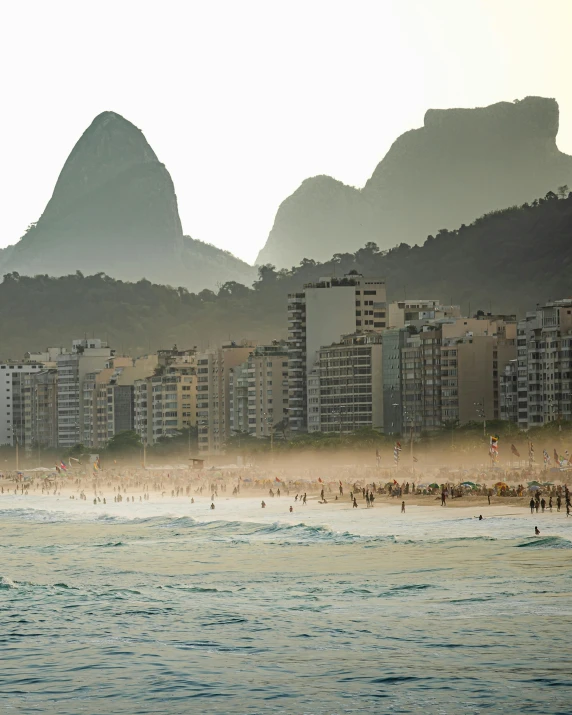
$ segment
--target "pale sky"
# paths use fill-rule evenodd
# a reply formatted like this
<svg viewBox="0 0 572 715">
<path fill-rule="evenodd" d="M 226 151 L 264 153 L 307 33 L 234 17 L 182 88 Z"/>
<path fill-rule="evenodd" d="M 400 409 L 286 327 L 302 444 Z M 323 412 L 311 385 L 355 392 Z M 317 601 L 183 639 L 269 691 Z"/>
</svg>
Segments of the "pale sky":
<svg viewBox="0 0 572 715">
<path fill-rule="evenodd" d="M 572 69 L 569 52 L 572 23 L 572 0 L 234 0 L 230 1 L 120 0 L 94 2 L 30 0 L 0 4 L 0 61 L 2 69 L 0 128 L 2 138 L 0 246 L 15 243 L 30 222 L 40 217 L 64 162 L 81 133 L 102 110 L 117 111 L 139 127 L 174 179 L 184 233 L 229 250 L 251 263 L 268 236 L 278 205 L 307 177 L 325 173 L 357 187 L 363 185 L 399 133 L 421 125 L 426 108 L 471 107 L 533 95 L 556 97 L 560 106 L 559 149 L 572 154 Z"/>
</svg>

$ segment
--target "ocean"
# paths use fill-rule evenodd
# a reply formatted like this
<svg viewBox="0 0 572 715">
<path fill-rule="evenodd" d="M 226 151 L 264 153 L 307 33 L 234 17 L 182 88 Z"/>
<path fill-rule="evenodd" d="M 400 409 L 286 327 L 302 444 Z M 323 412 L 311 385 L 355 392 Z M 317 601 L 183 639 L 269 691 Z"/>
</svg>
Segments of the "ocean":
<svg viewBox="0 0 572 715">
<path fill-rule="evenodd" d="M 259 500 L 222 498 L 212 512 L 206 499 L 170 499 L 148 503 L 97 505 L 63 498 L 3 495 L 0 502 L 0 713 L 114 714 L 118 715 L 199 713 L 337 715 L 359 713 L 521 713 L 546 715 L 572 713 L 572 521 L 562 513 L 532 515 L 522 508 L 489 507 L 480 522 L 470 508 L 408 507 L 402 516 L 397 503 L 366 510 L 312 503 L 288 513 L 289 498 L 273 499 L 263 511 Z M 542 536 L 531 536 L 537 523 Z"/>
</svg>

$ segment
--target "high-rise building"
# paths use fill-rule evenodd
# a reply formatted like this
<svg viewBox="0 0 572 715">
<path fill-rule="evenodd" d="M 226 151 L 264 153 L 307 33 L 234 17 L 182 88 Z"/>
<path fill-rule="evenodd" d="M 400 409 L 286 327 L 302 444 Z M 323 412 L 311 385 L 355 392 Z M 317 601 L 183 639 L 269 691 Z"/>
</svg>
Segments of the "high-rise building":
<svg viewBox="0 0 572 715">
<path fill-rule="evenodd" d="M 26 439 L 32 439 L 31 411 L 26 403 L 25 396 L 31 388 L 26 380 L 27 376 L 40 372 L 43 368 L 42 363 L 34 362 L 12 361 L 0 364 L 0 445 L 14 445 L 27 446 Z M 31 414 L 26 414 L 29 410 Z"/>
<path fill-rule="evenodd" d="M 254 348 L 246 361 L 230 369 L 229 382 L 229 404 L 230 418 L 229 425 L 230 435 L 246 433 L 259 438 L 272 436 L 276 426 L 284 422 L 287 417 L 288 395 L 288 353 L 285 343 L 276 342 L 271 345 L 262 345 Z"/>
<path fill-rule="evenodd" d="M 308 425 L 308 402 L 307 381 L 314 368 L 320 348 L 329 345 L 338 340 L 340 335 L 366 331 L 381 331 L 386 328 L 386 289 L 384 280 L 366 278 L 355 271 L 341 278 L 327 277 L 313 283 L 306 284 L 301 292 L 289 294 L 288 299 L 289 399 L 289 426 L 292 433 L 306 430 Z"/>
<path fill-rule="evenodd" d="M 184 429 L 189 429 L 196 425 L 196 349 L 179 350 L 176 345 L 172 350 L 160 350 L 156 356 L 149 356 L 156 359 L 155 365 L 147 365 L 147 376 L 133 380 L 133 429 L 137 432 L 144 443 L 150 445 L 154 444 L 160 439 L 177 435 Z M 120 392 L 111 399 L 115 402 Z"/>
<path fill-rule="evenodd" d="M 520 427 L 525 429 L 555 421 L 572 419 L 572 298 L 550 302 L 543 306 L 539 306 L 534 313 L 529 313 L 518 325 L 518 418 Z M 526 413 L 524 407 L 526 393 Z"/>
<path fill-rule="evenodd" d="M 58 443 L 60 447 L 71 447 L 80 442 L 84 433 L 83 416 L 83 385 L 86 375 L 105 368 L 107 363 L 114 353 L 102 340 L 93 338 L 72 341 L 72 353 L 56 355 L 56 360 L 58 375 Z"/>
<path fill-rule="evenodd" d="M 246 340 L 239 344 L 234 342 L 224 344 L 219 348 L 213 348 L 197 354 L 196 413 L 199 453 L 203 455 L 224 453 L 226 441 L 231 434 L 230 421 L 230 384 L 231 370 L 237 366 L 245 362 L 255 346 Z"/>
<path fill-rule="evenodd" d="M 410 334 L 405 328 L 390 328 L 382 332 L 382 371 L 383 393 L 383 422 L 385 434 L 403 434 L 402 376 L 402 349 L 405 345 L 406 339 Z"/>
<path fill-rule="evenodd" d="M 23 397 L 25 421 L 24 426 L 24 443 L 28 449 L 57 448 L 57 370 L 54 366 L 36 371 L 26 372 L 23 376 L 24 389 Z"/>
<path fill-rule="evenodd" d="M 420 436 L 421 432 L 438 430 L 442 425 L 441 404 L 441 356 L 442 330 L 440 326 L 428 325 L 422 327 L 419 331 L 408 336 L 402 349 L 402 395 L 401 399 L 402 411 L 402 433 L 409 433 Z"/>
<path fill-rule="evenodd" d="M 383 430 L 382 349 L 382 335 L 374 332 L 364 332 L 341 337 L 341 341 L 321 348 L 318 352 L 318 358 L 308 379 L 308 431 L 318 431 L 328 433 L 350 433 L 364 427 Z"/>
</svg>

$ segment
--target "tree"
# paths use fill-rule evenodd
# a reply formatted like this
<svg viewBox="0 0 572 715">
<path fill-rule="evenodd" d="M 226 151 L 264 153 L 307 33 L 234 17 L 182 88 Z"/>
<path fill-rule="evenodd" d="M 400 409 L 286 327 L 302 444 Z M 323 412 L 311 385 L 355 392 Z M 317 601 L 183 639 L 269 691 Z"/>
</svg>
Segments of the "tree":
<svg viewBox="0 0 572 715">
<path fill-rule="evenodd" d="M 122 455 L 132 454 L 140 451 L 142 447 L 141 437 L 133 430 L 127 430 L 116 433 L 108 442 L 106 450 L 111 454 Z"/>
<path fill-rule="evenodd" d="M 558 186 L 557 193 L 559 197 L 559 198 L 563 199 L 567 198 L 568 195 L 570 190 L 569 189 L 568 184 L 567 186 L 566 184 L 559 187 Z"/>
</svg>

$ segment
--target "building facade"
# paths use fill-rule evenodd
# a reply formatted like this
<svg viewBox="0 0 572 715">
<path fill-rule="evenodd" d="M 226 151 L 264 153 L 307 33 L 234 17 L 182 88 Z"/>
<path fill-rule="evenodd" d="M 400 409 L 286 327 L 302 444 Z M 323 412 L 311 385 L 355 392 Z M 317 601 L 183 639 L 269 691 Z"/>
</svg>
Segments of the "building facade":
<svg viewBox="0 0 572 715">
<path fill-rule="evenodd" d="M 271 345 L 263 345 L 255 347 L 250 354 L 247 361 L 230 369 L 229 382 L 229 403 L 230 418 L 229 425 L 230 435 L 247 433 L 258 438 L 269 437 L 274 434 L 277 425 L 282 424 L 287 417 L 288 397 L 288 351 L 285 343 L 276 342 Z"/>
<path fill-rule="evenodd" d="M 306 431 L 308 424 L 308 402 L 307 381 L 313 370 L 321 347 L 329 345 L 338 340 L 341 335 L 365 331 L 375 331 L 380 332 L 386 328 L 386 286 L 383 280 L 369 279 L 355 272 L 340 278 L 328 277 L 306 285 L 301 292 L 289 294 L 288 301 L 289 396 L 289 428 L 293 433 Z"/>
<path fill-rule="evenodd" d="M 230 418 L 230 385 L 232 370 L 246 361 L 255 346 L 246 340 L 239 344 L 234 342 L 224 344 L 219 348 L 213 348 L 197 354 L 196 413 L 196 421 L 198 429 L 198 437 L 199 453 L 205 456 L 224 453 L 226 442 L 231 435 Z"/>
<path fill-rule="evenodd" d="M 345 335 L 340 342 L 321 348 L 318 352 L 318 358 L 308 382 L 309 401 L 308 430 L 329 433 L 350 433 L 362 428 L 383 429 L 382 348 L 382 335 L 372 332 Z M 316 405 L 320 412 L 313 412 Z M 313 420 L 317 413 L 319 420 Z M 317 403 L 313 401 L 317 396 Z"/>
<path fill-rule="evenodd" d="M 0 365 L 0 445 L 10 445 L 29 446 L 26 441 L 32 439 L 33 427 L 29 398 L 31 394 L 31 384 L 27 377 L 38 373 L 44 368 L 41 363 L 33 362 L 11 361 Z"/>
</svg>

